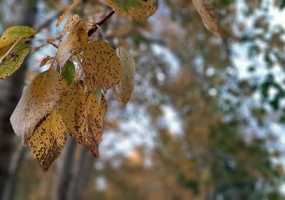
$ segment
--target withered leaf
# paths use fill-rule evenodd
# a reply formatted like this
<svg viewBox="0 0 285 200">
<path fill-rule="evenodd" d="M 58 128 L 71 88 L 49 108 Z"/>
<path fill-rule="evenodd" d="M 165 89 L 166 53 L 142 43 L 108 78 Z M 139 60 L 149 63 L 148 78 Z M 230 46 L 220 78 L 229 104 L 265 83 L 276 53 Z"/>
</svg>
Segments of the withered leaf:
<svg viewBox="0 0 285 200">
<path fill-rule="evenodd" d="M 116 11 L 119 15 L 128 16 L 132 17 L 134 20 L 139 21 L 144 21 L 149 17 L 153 15 L 157 9 L 158 5 L 158 0 L 106 0 L 106 3 Z"/>
<path fill-rule="evenodd" d="M 69 5 L 64 8 L 63 12 L 58 18 L 56 22 L 56 26 L 59 26 L 65 18 L 66 16 L 70 14 L 72 10 L 73 10 L 80 4 L 81 0 L 73 0 L 73 2 Z"/>
<path fill-rule="evenodd" d="M 86 22 L 79 20 L 78 22 L 73 24 L 70 28 L 70 32 L 69 32 L 65 35 L 58 48 L 57 54 L 56 55 L 56 59 L 60 67 L 62 68 L 69 58 L 73 55 L 77 54 L 84 49 L 87 45 L 88 40 L 87 27 Z"/>
<path fill-rule="evenodd" d="M 53 59 L 53 57 L 49 56 L 45 56 L 47 57 L 44 57 L 41 61 L 39 66 L 42 67 L 48 64 L 52 64 L 51 63 Z"/>
<path fill-rule="evenodd" d="M 99 144 L 101 141 L 103 133 L 104 120 L 107 109 L 107 103 L 103 95 L 99 97 L 97 95 L 93 94 L 89 94 L 87 101 L 86 107 L 87 113 L 87 118 L 85 118 L 85 120 L 87 119 L 88 130 L 87 132 L 83 132 L 85 140 L 83 141 L 83 145 L 85 145 L 95 156 L 99 156 L 99 152 L 98 148 Z"/>
<path fill-rule="evenodd" d="M 84 86 L 80 83 L 76 83 L 70 87 L 70 89 L 66 95 L 62 97 L 57 108 L 58 112 L 60 113 L 69 133 L 72 134 L 76 132 L 76 121 L 77 115 L 76 117 L 77 110 L 79 107 L 79 105 L 86 101 L 86 98 Z"/>
<path fill-rule="evenodd" d="M 194 6 L 197 11 L 201 17 L 204 24 L 207 29 L 211 32 L 218 36 L 222 36 L 223 32 L 220 27 L 219 24 L 217 16 L 214 10 L 209 3 L 209 1 L 207 0 L 192 0 Z"/>
<path fill-rule="evenodd" d="M 119 59 L 115 51 L 107 42 L 100 40 L 88 44 L 87 48 L 83 52 L 83 60 L 82 65 L 85 76 L 85 80 L 88 87 L 92 92 L 99 88 L 102 89 L 108 89 L 114 86 L 119 83 L 121 78 L 122 72 L 122 67 Z"/>
<path fill-rule="evenodd" d="M 38 75 L 32 82 L 29 86 L 24 89 L 22 96 L 15 109 L 11 116 L 10 121 L 15 132 L 19 136 L 23 138 L 31 134 L 38 123 L 54 109 L 61 97 L 67 91 L 67 87 L 66 82 L 62 80 L 60 74 L 56 71 L 51 69 Z"/>
<path fill-rule="evenodd" d="M 119 101 L 125 104 L 128 102 L 131 97 L 134 87 L 134 81 L 135 65 L 135 61 L 134 59 L 125 48 L 121 47 L 116 50 L 116 52 L 117 54 L 120 59 L 122 66 L 123 70 L 121 80 L 119 85 L 115 87 L 115 93 Z"/>
<path fill-rule="evenodd" d="M 0 79 L 3 79 L 11 75 L 21 66 L 25 59 L 28 54 L 29 54 L 30 50 L 30 45 L 27 44 L 23 42 L 20 42 L 10 49 L 4 48 L 6 50 L 10 52 L 2 52 L 2 56 L 0 59 Z"/>
<path fill-rule="evenodd" d="M 60 115 L 55 111 L 52 111 L 47 117 L 43 119 L 43 121 L 39 123 L 33 133 L 25 139 L 25 142 L 31 150 L 33 155 L 39 162 L 41 167 L 45 170 L 47 170 L 55 159 L 57 158 L 64 146 L 66 141 L 66 137 L 65 135 L 66 129 Z"/>
<path fill-rule="evenodd" d="M 69 133 L 75 138 L 77 142 L 86 146 L 96 157 L 98 154 L 98 145 L 101 139 L 103 128 L 103 124 L 105 113 L 107 109 L 107 104 L 105 98 L 101 95 L 98 97 L 97 95 L 88 93 L 88 92 L 81 83 L 75 85 L 68 95 L 62 98 L 58 111 L 60 113 Z"/>
</svg>

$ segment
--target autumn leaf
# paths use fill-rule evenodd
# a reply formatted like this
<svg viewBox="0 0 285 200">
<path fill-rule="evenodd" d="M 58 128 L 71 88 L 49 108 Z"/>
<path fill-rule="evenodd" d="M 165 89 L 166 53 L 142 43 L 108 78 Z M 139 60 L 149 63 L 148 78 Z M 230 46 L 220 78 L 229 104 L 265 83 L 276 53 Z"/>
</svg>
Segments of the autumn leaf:
<svg viewBox="0 0 285 200">
<path fill-rule="evenodd" d="M 85 76 L 85 81 L 90 91 L 94 91 L 99 88 L 100 89 L 108 89 L 114 86 L 119 83 L 122 75 L 122 68 L 120 60 L 116 54 L 115 50 L 106 42 L 102 40 L 98 40 L 88 44 L 86 48 L 83 53 L 83 60 L 82 65 Z"/>
<path fill-rule="evenodd" d="M 60 75 L 56 70 L 51 69 L 38 75 L 32 82 L 29 86 L 24 89 L 22 96 L 20 100 L 12 114 L 10 119 L 12 127 L 17 135 L 23 138 L 29 136 L 33 132 L 35 128 L 41 120 L 51 112 L 57 104 L 61 97 L 67 90 L 66 82 L 62 80 Z"/>
<path fill-rule="evenodd" d="M 39 67 L 42 67 L 46 65 L 51 64 L 51 63 L 53 60 L 54 59 L 50 56 L 47 56 L 43 58 L 40 63 Z"/>
<path fill-rule="evenodd" d="M 47 170 L 55 159 L 58 157 L 65 144 L 66 140 L 66 136 L 65 135 L 66 129 L 60 115 L 55 111 L 53 111 L 45 118 L 39 123 L 31 135 L 26 138 L 25 142 L 31 150 L 33 155 L 39 162 L 41 166 L 44 170 Z"/>
<path fill-rule="evenodd" d="M 63 96 L 58 105 L 57 109 L 59 113 L 62 117 L 63 121 L 64 122 L 66 126 L 68 131 L 71 135 L 76 133 L 76 121 L 78 117 L 77 114 L 80 114 L 77 110 L 81 104 L 81 103 L 85 101 L 85 91 L 84 87 L 81 83 L 77 83 L 73 85 L 72 85 L 69 90 L 67 94 Z"/>
<path fill-rule="evenodd" d="M 80 20 L 75 23 L 73 23 L 71 27 L 68 28 L 70 31 L 66 33 L 58 48 L 57 54 L 56 55 L 56 59 L 60 67 L 63 68 L 64 65 L 71 56 L 77 54 L 84 49 L 87 45 L 88 40 L 87 27 L 86 22 Z"/>
<path fill-rule="evenodd" d="M 118 86 L 115 87 L 115 93 L 119 101 L 125 104 L 128 102 L 131 97 L 134 87 L 134 81 L 135 65 L 135 61 L 134 59 L 125 48 L 120 47 L 120 48 L 117 49 L 116 52 L 121 62 L 122 68 L 122 75 L 121 80 Z"/>
<path fill-rule="evenodd" d="M 223 31 L 221 29 L 219 25 L 217 16 L 214 10 L 210 5 L 208 1 L 209 0 L 192 0 L 194 6 L 197 11 L 201 17 L 204 24 L 207 29 L 211 32 L 218 36 L 222 36 L 223 35 Z"/>
<path fill-rule="evenodd" d="M 138 21 L 144 21 L 149 17 L 153 15 L 157 9 L 158 5 L 158 1 L 156 0 L 110 0 L 106 0 L 106 3 L 116 11 L 119 15 L 128 16 L 129 16 Z"/>
<path fill-rule="evenodd" d="M 68 15 L 80 4 L 81 0 L 73 0 L 73 2 L 69 5 L 64 8 L 61 15 L 58 18 L 56 22 L 56 26 L 59 26 L 65 18 Z"/>
<path fill-rule="evenodd" d="M 98 97 L 96 94 L 89 94 L 85 108 L 87 111 L 87 117 L 84 119 L 87 120 L 88 131 L 87 132 L 83 132 L 85 140 L 83 141 L 83 145 L 84 145 L 92 152 L 94 156 L 99 156 L 99 151 L 98 146 L 101 141 L 103 133 L 104 120 L 107 109 L 107 103 L 104 96 L 102 95 Z"/>
<path fill-rule="evenodd" d="M 107 104 L 105 99 L 102 95 L 98 96 L 94 94 L 90 94 L 86 89 L 81 83 L 77 83 L 69 92 L 69 94 L 63 97 L 57 110 L 61 115 L 67 129 L 71 136 L 75 138 L 77 142 L 84 145 L 96 156 L 98 155 L 98 145 L 101 139 L 103 128 L 103 124 L 105 113 L 107 108 Z"/>
<path fill-rule="evenodd" d="M 2 57 L 0 59 L 0 79 L 3 79 L 12 74 L 21 66 L 25 59 L 28 54 L 29 54 L 30 50 L 30 45 L 27 44 L 23 42 L 21 42 L 7 49 L 5 48 L 5 52 L 0 52 L 2 53 Z"/>
<path fill-rule="evenodd" d="M 5 30 L 1 37 L 0 38 L 0 49 L 4 47 L 12 45 L 13 43 L 19 39 L 19 38 L 24 39 L 34 36 L 36 33 L 36 32 L 33 28 L 26 26 L 12 26 Z"/>
</svg>

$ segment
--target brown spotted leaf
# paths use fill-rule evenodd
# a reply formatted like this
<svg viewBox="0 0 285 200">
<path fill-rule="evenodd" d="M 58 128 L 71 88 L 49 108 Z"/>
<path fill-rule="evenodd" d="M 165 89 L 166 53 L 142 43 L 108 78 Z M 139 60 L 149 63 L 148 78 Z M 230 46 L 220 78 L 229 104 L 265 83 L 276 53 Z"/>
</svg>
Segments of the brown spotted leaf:
<svg viewBox="0 0 285 200">
<path fill-rule="evenodd" d="M 80 20 L 75 23 L 72 24 L 72 26 L 68 28 L 70 31 L 66 33 L 58 48 L 57 54 L 56 55 L 56 59 L 60 67 L 62 68 L 67 61 L 71 56 L 79 53 L 84 48 L 87 46 L 88 39 L 87 28 L 86 22 Z"/>
<path fill-rule="evenodd" d="M 105 41 L 100 40 L 89 43 L 88 47 L 84 50 L 83 55 L 83 60 L 82 65 L 85 76 L 85 81 L 87 85 L 89 90 L 94 91 L 97 89 L 108 89 L 114 86 L 120 82 L 122 71 L 120 60 L 116 54 L 115 50 Z"/>
<path fill-rule="evenodd" d="M 119 101 L 125 104 L 128 102 L 131 97 L 134 87 L 134 81 L 135 65 L 135 61 L 134 59 L 125 48 L 124 48 L 121 47 L 116 50 L 117 54 L 120 59 L 122 66 L 123 70 L 120 84 L 115 88 L 115 93 Z"/>
<path fill-rule="evenodd" d="M 60 113 L 69 133 L 75 138 L 77 142 L 86 146 L 96 157 L 98 154 L 98 145 L 101 139 L 103 128 L 103 124 L 105 113 L 107 108 L 107 104 L 105 99 L 102 95 L 98 96 L 93 94 L 89 94 L 82 84 L 77 84 L 70 91 L 68 95 L 62 98 L 58 111 Z"/>
<path fill-rule="evenodd" d="M 158 0 L 106 0 L 106 4 L 113 8 L 119 15 L 128 16 L 129 16 L 138 21 L 144 21 L 149 17 L 153 15 L 157 9 L 158 5 Z"/>
<path fill-rule="evenodd" d="M 220 27 L 219 24 L 217 16 L 214 10 L 209 3 L 209 1 L 207 0 L 192 0 L 194 6 L 197 11 L 201 17 L 204 24 L 207 29 L 211 32 L 218 36 L 224 35 L 221 33 L 223 32 Z"/>
<path fill-rule="evenodd" d="M 66 141 L 66 137 L 65 135 L 66 129 L 60 115 L 55 111 L 53 111 L 45 118 L 38 124 L 36 128 L 30 136 L 25 139 L 25 142 L 31 150 L 33 155 L 39 162 L 41 167 L 45 170 L 47 170 L 53 162 L 59 155 L 64 146 Z"/>
<path fill-rule="evenodd" d="M 62 98 L 60 101 L 59 105 L 57 108 L 58 112 L 60 113 L 69 133 L 72 135 L 76 133 L 78 128 L 77 126 L 76 128 L 77 122 L 77 118 L 78 118 L 77 114 L 81 114 L 76 110 L 80 109 L 81 104 L 85 104 L 86 100 L 85 90 L 83 85 L 79 83 L 77 83 L 71 87 L 68 93 L 64 96 Z"/>
<path fill-rule="evenodd" d="M 65 81 L 62 80 L 59 73 L 52 69 L 49 70 L 38 75 L 32 82 L 29 86 L 24 89 L 22 96 L 19 102 L 11 116 L 10 120 L 15 133 L 23 138 L 27 136 L 32 133 L 36 125 L 46 116 L 52 111 L 57 104 L 63 94 L 66 92 L 67 88 Z"/>
<path fill-rule="evenodd" d="M 107 103 L 103 95 L 98 97 L 97 95 L 91 94 L 88 97 L 86 106 L 87 112 L 87 118 L 88 131 L 84 132 L 84 136 L 82 136 L 86 139 L 82 142 L 95 156 L 99 156 L 99 152 L 98 148 L 99 144 L 101 141 L 103 133 L 103 128 L 105 115 L 107 110 Z"/>
</svg>

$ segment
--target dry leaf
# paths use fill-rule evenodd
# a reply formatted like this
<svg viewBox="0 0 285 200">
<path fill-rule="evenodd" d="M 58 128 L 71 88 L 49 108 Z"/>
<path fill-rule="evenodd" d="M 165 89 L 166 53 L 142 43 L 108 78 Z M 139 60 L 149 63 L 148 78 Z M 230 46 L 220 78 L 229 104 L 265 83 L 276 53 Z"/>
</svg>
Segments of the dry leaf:
<svg viewBox="0 0 285 200">
<path fill-rule="evenodd" d="M 122 66 L 123 70 L 120 84 L 115 88 L 115 93 L 119 101 L 125 104 L 128 102 L 131 97 L 134 87 L 134 81 L 135 65 L 135 61 L 134 59 L 125 48 L 119 47 L 116 51 L 117 54 L 120 59 Z"/>
<path fill-rule="evenodd" d="M 56 26 L 58 27 L 63 21 L 67 15 L 69 15 L 72 11 L 73 10 L 81 3 L 81 0 L 73 0 L 72 4 L 71 4 L 67 6 L 63 9 L 63 13 L 59 16 L 56 22 Z"/>
<path fill-rule="evenodd" d="M 58 112 L 60 113 L 69 133 L 75 138 L 77 142 L 86 146 L 96 157 L 98 154 L 98 145 L 101 139 L 103 128 L 103 124 L 105 113 L 107 109 L 107 104 L 105 99 L 102 95 L 98 96 L 93 94 L 89 94 L 82 84 L 78 83 L 72 88 L 67 96 L 63 97 L 59 107 L 58 108 Z"/>
<path fill-rule="evenodd" d="M 96 91 L 96 89 L 108 89 L 114 86 L 120 82 L 121 77 L 122 73 L 122 69 L 120 61 L 115 51 L 107 42 L 101 40 L 99 41 L 95 41 L 89 44 L 83 53 L 83 60 L 82 65 L 85 76 L 85 80 L 88 87 L 92 91 Z"/>
<path fill-rule="evenodd" d="M 67 90 L 66 82 L 62 80 L 59 73 L 52 69 L 49 70 L 38 75 L 32 82 L 29 86 L 24 89 L 22 96 L 19 102 L 11 116 L 10 120 L 15 133 L 23 138 L 27 136 L 32 133 L 36 125 L 46 116 L 52 111 L 57 104 L 61 97 Z"/>
<path fill-rule="evenodd" d="M 43 58 L 40 63 L 40 67 L 42 67 L 48 64 L 52 64 L 51 63 L 53 59 L 53 57 L 49 56 L 47 56 Z"/>
<path fill-rule="evenodd" d="M 58 157 L 65 144 L 66 140 L 65 132 L 66 130 L 65 126 L 62 120 L 60 115 L 55 111 L 50 114 L 39 123 L 34 131 L 30 136 L 25 139 L 25 143 L 30 147 L 33 155 L 39 162 L 41 166 L 44 170 L 47 170 L 55 159 Z"/>
<path fill-rule="evenodd" d="M 158 5 L 158 1 L 156 0 L 106 0 L 106 4 L 113 8 L 119 15 L 128 16 L 129 16 L 138 21 L 144 21 L 149 17 L 153 15 L 157 9 Z"/>
<path fill-rule="evenodd" d="M 107 103 L 103 95 L 97 96 L 99 95 L 90 94 L 88 97 L 86 106 L 87 112 L 87 118 L 88 131 L 84 133 L 83 137 L 86 139 L 82 142 L 95 156 L 99 156 L 99 152 L 98 148 L 99 144 L 101 141 L 103 133 L 104 120 L 107 109 Z"/>
<path fill-rule="evenodd" d="M 70 32 L 69 32 L 65 35 L 58 48 L 57 54 L 56 55 L 56 59 L 60 67 L 62 68 L 69 58 L 73 55 L 77 54 L 83 50 L 87 45 L 88 40 L 87 27 L 86 22 L 82 21 L 78 21 L 78 22 L 74 24 L 73 23 L 71 28 L 70 26 Z"/>
<path fill-rule="evenodd" d="M 208 1 L 209 0 L 192 0 L 194 6 L 197 11 L 201 17 L 204 24 L 207 29 L 211 32 L 218 36 L 221 36 L 223 31 L 221 29 L 219 25 L 217 16 L 214 10 L 210 5 Z"/>
</svg>

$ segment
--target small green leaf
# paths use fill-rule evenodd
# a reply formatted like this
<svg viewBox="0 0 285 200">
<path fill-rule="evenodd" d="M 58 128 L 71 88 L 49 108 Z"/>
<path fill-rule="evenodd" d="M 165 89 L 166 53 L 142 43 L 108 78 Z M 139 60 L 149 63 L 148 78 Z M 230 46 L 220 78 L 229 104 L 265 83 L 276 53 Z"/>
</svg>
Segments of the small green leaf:
<svg viewBox="0 0 285 200">
<path fill-rule="evenodd" d="M 68 61 L 64 66 L 62 73 L 62 75 L 69 85 L 73 83 L 75 78 L 75 68 L 74 64 L 70 61 Z"/>
<path fill-rule="evenodd" d="M 30 45 L 27 44 L 23 42 L 18 43 L 20 44 L 15 45 L 15 46 L 3 59 L 0 64 L 0 79 L 3 79 L 13 74 L 21 65 L 28 54 L 30 50 Z"/>
<path fill-rule="evenodd" d="M 12 26 L 14 27 L 10 27 L 4 31 L 4 32 L 0 38 L 0 48 L 2 48 L 11 45 L 17 40 L 20 38 L 25 39 L 31 37 L 36 34 L 36 32 L 33 28 L 26 26 Z"/>
</svg>

